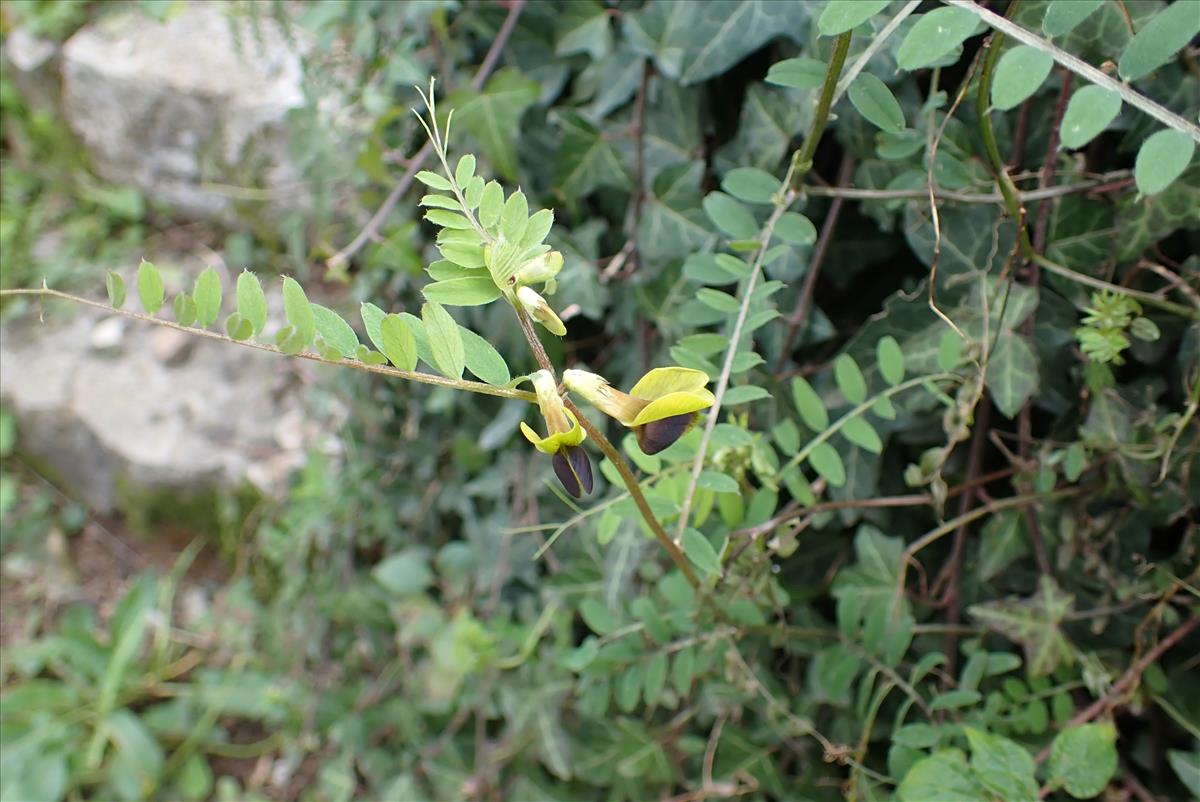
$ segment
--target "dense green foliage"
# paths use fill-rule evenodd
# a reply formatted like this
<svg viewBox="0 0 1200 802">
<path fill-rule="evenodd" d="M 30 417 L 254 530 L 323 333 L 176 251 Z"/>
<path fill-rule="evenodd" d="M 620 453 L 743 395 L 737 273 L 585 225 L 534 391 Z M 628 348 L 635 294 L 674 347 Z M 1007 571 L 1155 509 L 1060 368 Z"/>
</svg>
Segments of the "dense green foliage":
<svg viewBox="0 0 1200 802">
<path fill-rule="evenodd" d="M 295 249 L 245 230 L 226 237 L 251 268 L 230 288 L 210 269 L 173 299 L 148 261 L 130 286 L 108 274 L 111 303 L 340 365 L 330 393 L 352 407 L 346 454 L 313 453 L 285 501 L 247 508 L 232 499 L 166 573 L 134 579 L 112 611 L 66 603 L 4 650 L 1 796 L 11 798 L 595 799 L 1066 800 L 1113 794 L 1200 796 L 1197 509 L 1200 492 L 1200 170 L 1193 161 L 1200 84 L 1193 47 L 1200 17 L 1188 0 L 1023 1 L 1006 9 L 1018 32 L 1000 37 L 974 6 L 893 0 L 411 4 L 361 0 L 304 5 L 293 19 L 283 6 L 235 5 L 236 13 L 278 16 L 315 43 L 307 58 L 313 106 L 294 120 L 317 196 L 301 281 L 265 274 L 295 267 Z M 626 390 L 650 369 L 670 364 L 705 372 L 717 399 L 693 429 L 657 455 L 572 393 L 583 412 L 621 447 L 624 461 L 594 450 L 595 490 L 580 501 L 563 493 L 547 459 L 518 435 L 520 422 L 547 431 L 522 382 L 544 365 L 523 337 L 516 287 L 536 284 L 551 310 L 536 309 L 551 369 L 587 368 Z M 6 566 L 27 566 L 82 523 L 8 462 L 0 483 Z M 77 163 L 55 178 L 5 149 L 3 261 L 30 254 L 31 211 L 81 174 Z M 337 253 L 397 184 L 397 152 L 407 159 L 437 137 L 411 187 L 362 251 Z M 123 190 L 107 187 L 57 225 L 94 217 L 135 240 L 146 221 L 110 208 Z M 1 96 L 16 136 L 56 153 L 51 122 L 30 118 L 7 83 Z M 335 89 L 359 117 L 349 133 L 326 123 L 316 101 Z M 203 544 L 231 566 L 216 585 L 187 578 Z M 67 275 L 41 265 L 34 276 L 7 266 L 3 286 L 58 285 Z M 321 278 L 348 285 L 343 304 L 309 301 Z M 1111 61 L 1119 80 L 1063 68 L 1064 53 L 1096 66 Z M 269 295 L 281 296 L 288 324 L 266 332 Z M 562 253 L 561 272 L 521 271 L 546 253 Z M 500 62 L 478 89 L 470 84 L 492 47 Z M 411 87 L 438 75 L 435 111 Z M 12 418 L 2 416 L 0 452 L 14 449 Z"/>
</svg>

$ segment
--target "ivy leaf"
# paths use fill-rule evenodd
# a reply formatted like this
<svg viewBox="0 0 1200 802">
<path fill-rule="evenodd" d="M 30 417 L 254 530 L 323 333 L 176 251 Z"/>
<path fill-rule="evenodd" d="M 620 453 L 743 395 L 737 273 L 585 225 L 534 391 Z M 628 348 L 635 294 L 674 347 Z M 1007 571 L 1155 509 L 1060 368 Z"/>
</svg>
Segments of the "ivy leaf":
<svg viewBox="0 0 1200 802">
<path fill-rule="evenodd" d="M 421 306 L 421 317 L 429 343 L 434 367 L 446 377 L 460 379 L 465 368 L 465 352 L 459 326 L 448 312 L 438 303 L 430 301 Z"/>
<path fill-rule="evenodd" d="M 1107 786 L 1117 769 L 1118 757 L 1115 747 L 1116 731 L 1112 723 L 1092 723 L 1067 728 L 1057 734 L 1052 743 L 1048 766 L 1051 784 L 1063 786 L 1071 796 L 1081 800 L 1099 796 Z"/>
<path fill-rule="evenodd" d="M 498 173 L 509 181 L 517 181 L 516 141 L 519 134 L 520 121 L 526 109 L 538 99 L 539 85 L 534 79 L 523 76 L 516 68 L 506 68 L 496 72 L 486 85 L 483 91 L 461 90 L 451 94 L 448 102 L 455 110 L 454 121 L 464 126 L 478 142 Z"/>
<path fill-rule="evenodd" d="M 609 16 L 604 6 L 597 2 L 573 2 L 565 5 L 559 10 L 556 33 L 555 55 L 567 56 L 585 52 L 595 61 L 604 58 L 612 47 L 612 34 Z"/>
<path fill-rule="evenodd" d="M 955 800 L 955 802 L 992 802 L 992 796 L 979 783 L 970 771 L 964 753 L 957 749 L 947 749 L 917 761 L 908 771 L 897 790 L 897 795 L 902 802 L 926 802 L 937 799 Z"/>
<path fill-rule="evenodd" d="M 873 74 L 863 72 L 857 77 L 848 90 L 848 96 L 852 104 L 864 118 L 883 131 L 891 133 L 899 133 L 905 129 L 905 121 L 903 111 L 899 103 L 885 83 Z"/>
<path fill-rule="evenodd" d="M 1004 53 L 996 66 L 991 91 L 991 102 L 994 107 L 1001 110 L 1011 109 L 1022 103 L 1038 89 L 1049 75 L 1053 65 L 1053 57 L 1041 50 L 1024 45 L 1017 45 Z"/>
<path fill-rule="evenodd" d="M 139 265 L 137 276 L 138 292 L 143 307 L 148 314 L 153 315 L 162 307 L 164 299 L 164 287 L 161 275 L 157 268 L 151 263 L 143 259 Z"/>
<path fill-rule="evenodd" d="M 222 290 L 219 276 L 214 268 L 209 266 L 196 279 L 192 296 L 196 309 L 196 320 L 200 327 L 207 327 L 216 321 L 220 311 Z"/>
<path fill-rule="evenodd" d="M 898 598 L 896 593 L 904 547 L 902 539 L 885 535 L 872 525 L 859 526 L 854 541 L 856 564 L 838 571 L 831 593 L 837 600 L 837 619 L 839 631 L 847 638 L 859 641 L 872 652 L 881 655 L 891 666 L 899 662 L 911 641 L 913 621 L 910 602 L 902 596 Z"/>
<path fill-rule="evenodd" d="M 602 186 L 609 186 L 624 189 L 632 187 L 632 175 L 612 138 L 576 112 L 566 111 L 557 116 L 561 132 L 561 144 L 556 160 L 553 180 L 557 188 L 568 198 L 583 198 Z"/>
<path fill-rule="evenodd" d="M 998 337 L 997 345 L 992 353 L 987 367 L 986 384 L 998 409 L 1007 417 L 1014 418 L 1028 399 L 1038 388 L 1038 366 L 1037 357 L 1024 338 L 1014 333 L 1006 332 Z"/>
<path fill-rule="evenodd" d="M 964 728 L 972 752 L 970 764 L 975 775 L 986 788 L 1004 800 L 1034 800 L 1038 798 L 1038 785 L 1035 778 L 1035 764 L 1031 755 L 1022 747 L 1009 739 L 968 726 Z"/>
<path fill-rule="evenodd" d="M 999 601 L 976 605 L 969 608 L 970 615 L 985 626 L 1022 645 L 1026 656 L 1026 663 L 1032 676 L 1042 676 L 1052 673 L 1060 663 L 1071 663 L 1074 658 L 1073 648 L 1060 629 L 1061 622 L 1072 607 L 1073 597 L 1062 592 L 1052 578 L 1043 576 L 1038 593 L 1028 599 Z"/>
<path fill-rule="evenodd" d="M 1154 195 L 1163 191 L 1184 172 L 1192 158 L 1195 148 L 1195 141 L 1185 133 L 1173 130 L 1166 130 L 1155 133 L 1144 141 L 1135 160 L 1134 175 L 1137 186 L 1142 195 Z"/>
<path fill-rule="evenodd" d="M 818 20 L 818 29 L 822 36 L 833 36 L 853 29 L 884 9 L 891 0 L 830 0 Z"/>
<path fill-rule="evenodd" d="M 1121 108 L 1122 102 L 1118 94 L 1107 88 L 1089 84 L 1072 94 L 1060 126 L 1060 139 L 1063 147 L 1071 149 L 1082 147 L 1100 133 L 1115 119 Z"/>
<path fill-rule="evenodd" d="M 244 270 L 239 276 L 236 285 L 236 299 L 238 311 L 244 319 L 250 322 L 254 335 L 261 334 L 265 325 L 267 317 L 267 303 L 261 283 L 257 277 L 248 270 Z"/>
<path fill-rule="evenodd" d="M 979 27 L 977 19 L 970 11 L 955 7 L 941 7 L 919 17 L 898 48 L 897 61 L 900 68 L 911 71 L 931 65 L 953 52 L 964 40 L 973 35 Z"/>
<path fill-rule="evenodd" d="M 1139 29 L 1122 53 L 1118 62 L 1118 73 L 1123 80 L 1130 81 L 1142 78 L 1169 61 L 1200 32 L 1200 13 L 1193 2 L 1174 2 L 1169 4 Z"/>
</svg>

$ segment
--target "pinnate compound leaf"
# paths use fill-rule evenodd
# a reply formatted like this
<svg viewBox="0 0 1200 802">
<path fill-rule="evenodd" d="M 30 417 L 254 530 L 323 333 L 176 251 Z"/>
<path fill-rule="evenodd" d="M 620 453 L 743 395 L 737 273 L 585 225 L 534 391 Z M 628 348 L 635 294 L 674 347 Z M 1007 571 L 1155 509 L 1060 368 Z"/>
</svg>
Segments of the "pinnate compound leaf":
<svg viewBox="0 0 1200 802">
<path fill-rule="evenodd" d="M 721 573 L 720 559 L 717 553 L 705 535 L 693 527 L 689 527 L 685 530 L 682 540 L 682 544 L 685 555 L 708 576 L 715 576 Z"/>
<path fill-rule="evenodd" d="M 754 238 L 758 232 L 758 225 L 750 211 L 740 203 L 722 192 L 712 192 L 705 197 L 702 205 L 709 218 L 721 231 L 733 240 L 745 240 Z"/>
<path fill-rule="evenodd" d="M 497 386 L 507 385 L 511 378 L 509 369 L 504 359 L 489 341 L 469 329 L 460 326 L 459 330 L 464 348 L 464 358 L 466 369 L 482 381 Z"/>
<path fill-rule="evenodd" d="M 822 85 L 827 68 L 823 62 L 810 58 L 791 58 L 776 63 L 771 66 L 765 79 L 765 83 L 797 89 L 816 89 Z"/>
<path fill-rule="evenodd" d="M 777 222 L 774 233 L 778 238 L 790 244 L 797 245 L 809 245 L 816 241 L 817 233 L 815 227 L 808 218 L 798 212 L 784 212 Z"/>
<path fill-rule="evenodd" d="M 825 431 L 829 424 L 828 413 L 822 400 L 809 383 L 802 377 L 798 376 L 793 379 L 792 388 L 794 402 L 800 415 L 806 426 L 815 432 Z"/>
<path fill-rule="evenodd" d="M 264 292 L 261 283 L 257 277 L 248 270 L 244 270 L 239 276 L 236 285 L 236 298 L 238 313 L 251 324 L 254 335 L 261 334 L 266 324 L 268 308 Z"/>
<path fill-rule="evenodd" d="M 846 439 L 858 446 L 872 453 L 878 454 L 882 453 L 883 447 L 882 441 L 874 427 L 860 416 L 847 419 L 839 431 Z"/>
<path fill-rule="evenodd" d="M 990 791 L 1004 800 L 1014 802 L 1021 800 L 1036 800 L 1038 796 L 1038 785 L 1035 778 L 1035 763 L 1029 752 L 1016 743 L 1002 736 L 982 731 L 973 727 L 964 727 L 971 750 L 970 766 L 978 780 Z"/>
<path fill-rule="evenodd" d="M 114 271 L 110 270 L 106 275 L 106 289 L 110 303 L 115 308 L 121 308 L 125 302 L 126 296 L 126 290 L 125 283 L 122 277 Z"/>
<path fill-rule="evenodd" d="M 1192 158 L 1195 148 L 1195 141 L 1183 132 L 1172 130 L 1164 130 L 1156 133 L 1147 138 L 1141 147 L 1135 160 L 1134 175 L 1138 190 L 1144 195 L 1154 195 L 1163 191 L 1184 172 Z"/>
<path fill-rule="evenodd" d="M 1102 793 L 1109 783 L 1117 769 L 1118 758 L 1115 746 L 1116 730 L 1112 723 L 1087 723 L 1065 729 L 1053 739 L 1048 765 L 1051 783 L 1063 787 L 1073 797 L 1080 799 L 1089 799 Z"/>
<path fill-rule="evenodd" d="M 162 307 L 164 299 L 164 285 L 160 272 L 153 264 L 143 259 L 139 265 L 137 276 L 138 292 L 143 307 L 148 314 L 153 315 Z"/>
<path fill-rule="evenodd" d="M 1071 149 L 1082 147 L 1103 131 L 1119 114 L 1122 103 L 1120 96 L 1110 89 L 1090 84 L 1073 93 L 1063 117 L 1060 127 L 1060 140 L 1063 147 Z"/>
<path fill-rule="evenodd" d="M 290 277 L 283 277 L 283 293 L 285 314 L 289 323 L 294 330 L 294 335 L 301 343 L 301 348 L 311 343 L 316 332 L 315 314 L 301 285 Z"/>
<path fill-rule="evenodd" d="M 459 326 L 448 312 L 438 303 L 430 301 L 422 305 L 421 316 L 429 342 L 434 367 L 446 377 L 460 379 L 465 368 L 465 352 Z"/>
<path fill-rule="evenodd" d="M 422 288 L 422 294 L 428 299 L 445 305 L 460 306 L 473 306 L 485 304 L 495 300 L 501 296 L 501 292 L 491 277 L 485 275 L 451 279 L 431 283 Z"/>
<path fill-rule="evenodd" d="M 881 375 L 888 384 L 892 386 L 898 385 L 903 379 L 905 374 L 905 368 L 903 352 L 897 340 L 890 335 L 885 335 L 878 341 L 876 350 L 878 366 Z"/>
<path fill-rule="evenodd" d="M 1053 66 L 1053 57 L 1041 50 L 1024 45 L 1018 45 L 1003 53 L 995 69 L 991 91 L 991 102 L 994 107 L 1001 110 L 1011 109 L 1019 105 L 1035 92 L 1048 77 Z"/>
<path fill-rule="evenodd" d="M 173 303 L 173 312 L 176 320 L 180 325 L 187 326 L 192 326 L 196 320 L 196 309 L 195 304 L 191 296 L 188 293 L 182 292 L 175 296 Z"/>
<path fill-rule="evenodd" d="M 1176 0 L 1161 10 L 1135 34 L 1122 53 L 1118 62 L 1118 73 L 1123 80 L 1130 81 L 1140 79 L 1168 62 L 1200 32 L 1200 11 L 1195 3 L 1188 0 Z"/>
<path fill-rule="evenodd" d="M 381 324 L 385 316 L 384 311 L 375 304 L 368 302 L 363 302 L 360 306 L 360 315 L 368 338 L 378 351 L 384 352 L 381 330 Z"/>
<path fill-rule="evenodd" d="M 196 309 L 196 321 L 202 327 L 207 327 L 216 321 L 220 313 L 222 290 L 220 279 L 215 269 L 209 266 L 196 279 L 192 296 Z"/>
<path fill-rule="evenodd" d="M 807 459 L 814 469 L 834 487 L 842 487 L 846 481 L 846 473 L 844 464 L 838 452 L 826 441 L 814 446 Z"/>
<path fill-rule="evenodd" d="M 897 60 L 900 67 L 906 70 L 914 70 L 931 65 L 950 53 L 966 39 L 974 34 L 978 27 L 977 18 L 970 11 L 955 7 L 940 7 L 920 17 L 909 31 L 897 51 Z"/>
<path fill-rule="evenodd" d="M 844 353 L 835 360 L 834 366 L 836 383 L 845 398 L 852 404 L 861 404 L 867 398 L 867 387 L 865 379 L 857 363 L 849 354 Z"/>
<path fill-rule="evenodd" d="M 831 0 L 823 11 L 818 21 L 818 30 L 822 36 L 833 36 L 853 29 L 884 9 L 891 0 Z"/>
<path fill-rule="evenodd" d="M 349 359 L 355 356 L 359 343 L 356 335 L 351 326 L 334 311 L 318 304 L 312 304 L 315 326 L 317 332 L 325 342 L 343 357 Z"/>
<path fill-rule="evenodd" d="M 849 87 L 848 96 L 852 104 L 864 118 L 881 130 L 890 133 L 899 133 L 905 129 L 905 119 L 901 106 L 885 83 L 873 74 L 863 72 Z"/>
<path fill-rule="evenodd" d="M 378 326 L 379 330 L 379 341 L 375 344 L 395 367 L 407 371 L 412 371 L 416 366 L 418 354 L 414 334 L 405 320 L 399 315 L 389 314 L 380 318 Z M 364 320 L 366 316 L 364 304 Z"/>
<path fill-rule="evenodd" d="M 771 203 L 774 196 L 780 189 L 781 181 L 771 174 L 762 169 L 751 167 L 739 167 L 731 170 L 725 174 L 722 183 L 722 189 L 726 192 L 739 200 L 750 203 L 766 204 Z"/>
<path fill-rule="evenodd" d="M 1045 34 L 1051 37 L 1056 37 L 1071 31 L 1108 0 L 1052 0 L 1047 9 L 1043 19 L 1042 28 Z"/>
</svg>

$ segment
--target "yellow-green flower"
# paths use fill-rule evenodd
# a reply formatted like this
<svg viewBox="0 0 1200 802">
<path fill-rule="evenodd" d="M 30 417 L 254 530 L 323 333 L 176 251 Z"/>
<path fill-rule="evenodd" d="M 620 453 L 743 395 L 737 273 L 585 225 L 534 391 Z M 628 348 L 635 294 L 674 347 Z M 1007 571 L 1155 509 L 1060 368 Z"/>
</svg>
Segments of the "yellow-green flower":
<svg viewBox="0 0 1200 802">
<path fill-rule="evenodd" d="M 703 371 L 679 367 L 653 369 L 641 378 L 627 394 L 615 389 L 601 376 L 583 370 L 566 370 L 563 375 L 565 387 L 586 399 L 599 409 L 634 430 L 639 445 L 646 454 L 655 454 L 673 444 L 696 423 L 699 411 L 713 405 L 715 398 L 705 386 L 709 379 Z"/>
<path fill-rule="evenodd" d="M 542 437 L 524 422 L 519 423 L 524 436 L 541 452 L 552 455 L 554 470 L 567 492 L 576 498 L 591 492 L 594 484 L 590 460 L 585 450 L 580 445 L 587 436 L 573 414 L 565 408 L 552 375 L 547 370 L 541 370 L 531 376 L 540 410 L 546 423 L 547 436 Z"/>
<path fill-rule="evenodd" d="M 567 333 L 565 326 L 543 297 L 529 286 L 519 286 L 516 292 L 518 300 L 533 319 L 557 336 L 563 336 Z"/>
</svg>

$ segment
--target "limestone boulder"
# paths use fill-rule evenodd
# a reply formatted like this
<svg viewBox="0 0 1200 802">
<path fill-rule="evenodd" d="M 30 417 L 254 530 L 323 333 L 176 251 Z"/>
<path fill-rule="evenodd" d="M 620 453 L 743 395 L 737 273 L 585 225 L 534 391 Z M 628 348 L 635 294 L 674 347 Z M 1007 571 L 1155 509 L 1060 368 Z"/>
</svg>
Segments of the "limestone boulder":
<svg viewBox="0 0 1200 802">
<path fill-rule="evenodd" d="M 237 198 L 249 199 L 269 214 L 305 207 L 305 193 L 298 191 L 300 175 L 288 152 L 289 132 L 286 116 L 304 103 L 299 30 L 286 32 L 265 11 L 255 20 L 245 19 L 245 5 L 193 0 L 161 22 L 135 10 L 106 14 L 71 37 L 62 48 L 62 113 L 88 150 L 98 173 L 111 182 L 136 186 L 152 201 L 161 202 L 183 216 L 216 219 L 232 219 Z"/>
</svg>

